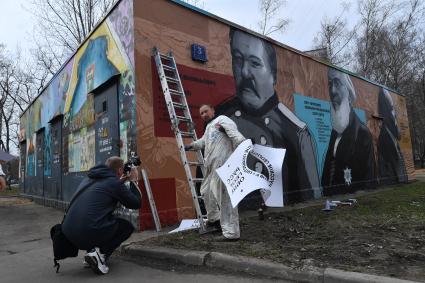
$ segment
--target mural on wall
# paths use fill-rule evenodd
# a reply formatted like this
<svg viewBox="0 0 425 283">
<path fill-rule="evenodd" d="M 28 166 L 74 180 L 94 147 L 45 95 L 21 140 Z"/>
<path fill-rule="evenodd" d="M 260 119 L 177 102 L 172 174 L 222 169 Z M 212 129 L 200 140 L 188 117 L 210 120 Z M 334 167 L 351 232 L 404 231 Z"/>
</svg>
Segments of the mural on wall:
<svg viewBox="0 0 425 283">
<path fill-rule="evenodd" d="M 109 25 L 113 27 L 111 31 L 116 34 L 115 38 L 119 38 L 122 48 L 126 55 L 129 61 L 129 65 L 134 66 L 134 36 L 133 29 L 134 31 L 133 20 L 133 1 L 127 1 L 122 1 L 119 6 L 115 8 L 107 19 Z"/>
<path fill-rule="evenodd" d="M 374 150 L 372 136 L 364 121 L 361 121 L 355 112 L 353 106 L 356 100 L 356 92 L 349 75 L 335 69 L 329 67 L 328 72 L 328 83 L 330 102 L 331 122 L 332 130 L 323 168 L 322 183 L 325 195 L 340 193 L 352 192 L 359 188 L 369 188 L 374 186 L 375 174 L 375 165 Z"/>
<path fill-rule="evenodd" d="M 307 124 L 314 139 L 316 141 L 317 159 L 316 163 L 319 170 L 319 176 L 323 176 L 323 167 L 328 147 L 331 137 L 332 128 L 331 119 L 331 106 L 329 101 L 324 100 L 301 95 L 299 94 L 294 94 L 294 105 L 296 115 Z M 352 108 L 359 120 L 364 124 L 366 124 L 366 115 L 364 110 L 356 108 Z"/>
<path fill-rule="evenodd" d="M 279 100 L 275 88 L 277 77 L 277 68 L 278 64 L 274 47 L 269 43 L 257 37 L 235 29 L 230 29 L 230 44 L 232 59 L 232 67 L 236 88 L 236 95 L 221 105 L 217 107 L 217 112 L 228 116 L 235 121 L 240 132 L 247 138 L 253 139 L 255 143 L 275 147 L 288 149 L 283 166 L 284 179 L 283 183 L 284 199 L 286 203 L 297 202 L 321 196 L 319 175 L 316 160 L 316 145 L 306 124 L 301 120 Z M 253 165 L 258 171 L 262 171 L 261 166 Z"/>
<path fill-rule="evenodd" d="M 121 157 L 125 159 L 133 153 L 136 152 L 136 107 L 127 107 L 130 105 L 135 105 L 135 100 L 134 51 L 134 41 L 133 8 L 133 1 L 127 0 L 121 2 L 119 6 L 113 10 L 111 14 L 107 19 L 108 24 L 114 28 L 111 28 L 111 33 L 116 35 L 114 37 L 119 39 L 117 46 L 122 54 L 128 55 L 123 57 L 126 63 L 127 69 L 121 72 L 119 88 L 120 95 L 119 98 L 119 110 L 121 121 L 126 121 L 126 130 L 120 130 L 121 139 L 120 150 Z"/>
<path fill-rule="evenodd" d="M 112 40 L 105 35 L 103 35 L 93 39 L 90 39 L 83 54 L 79 59 L 76 73 L 77 77 L 77 82 L 75 90 L 72 96 L 72 100 L 69 111 L 71 115 L 75 116 L 80 110 L 87 100 L 87 94 L 91 92 L 96 87 L 100 85 L 109 78 L 118 73 L 117 69 L 107 57 L 108 53 L 108 40 Z"/>
<path fill-rule="evenodd" d="M 27 176 L 35 176 L 35 155 L 39 146 L 35 141 L 35 132 L 44 127 L 44 176 L 50 176 L 53 159 L 51 131 L 49 121 L 59 115 L 63 115 L 62 140 L 62 174 L 85 172 L 95 164 L 95 154 L 96 132 L 95 125 L 96 117 L 94 109 L 94 98 L 91 92 L 114 76 L 120 73 L 120 79 L 118 85 L 118 95 L 120 103 L 117 110 L 120 114 L 118 123 L 126 122 L 127 128 L 120 131 L 120 135 L 123 135 L 121 143 L 123 158 L 127 158 L 131 151 L 136 151 L 135 134 L 135 112 L 127 105 L 135 105 L 134 90 L 134 39 L 132 25 L 133 5 L 131 0 L 123 0 L 118 4 L 105 21 L 102 22 L 75 54 L 52 80 L 47 87 L 21 117 L 20 141 L 26 140 L 26 146 Z"/>
<path fill-rule="evenodd" d="M 145 5 L 140 1 L 135 1 L 135 32 L 138 55 L 137 76 L 142 83 L 138 85 L 138 144 L 147 173 L 156 181 L 166 181 L 153 193 L 158 201 L 158 206 L 167 201 L 166 209 L 177 214 L 179 219 L 194 217 L 192 200 L 174 136 L 171 130 L 169 117 L 151 53 L 152 47 L 156 46 L 163 52 L 173 52 L 198 136 L 203 135 L 204 123 L 199 118 L 199 106 L 204 103 L 215 105 L 217 114 L 224 113 L 235 121 L 243 134 L 257 143 L 275 147 L 286 147 L 289 155 L 284 160 L 285 172 L 283 189 L 286 203 L 305 200 L 334 192 L 321 184 L 325 174 L 330 175 L 328 163 L 333 163 L 335 171 L 337 162 L 346 164 L 346 177 L 339 181 L 341 171 L 336 172 L 329 182 L 340 187 L 334 193 L 341 193 L 366 185 L 374 186 L 378 172 L 377 144 L 381 126 L 381 121 L 372 117 L 378 116 L 378 86 L 354 75 L 348 77 L 354 87 L 355 98 L 348 96 L 348 101 L 344 93 L 336 95 L 330 92 L 332 74 L 328 66 L 289 48 L 273 45 L 266 40 L 234 28 L 230 25 L 187 10 L 177 8 L 165 1 L 145 1 L 156 5 Z M 351 151 L 357 147 L 347 140 L 359 135 L 366 135 L 365 149 L 370 141 L 373 155 L 363 152 L 358 156 L 366 167 L 372 163 L 371 180 L 349 162 Z M 397 96 L 398 125 L 404 134 L 399 142 L 406 164 L 410 165 L 409 145 L 408 124 L 404 100 Z M 208 61 L 203 63 L 191 59 L 190 47 L 194 42 L 206 48 Z M 260 164 L 248 164 L 262 172 Z M 342 109 L 348 109 L 346 116 L 342 115 Z M 251 200 L 245 207 L 255 205 Z M 151 221 L 152 217 L 148 216 L 143 221 Z M 151 60 L 151 67 L 144 65 Z M 155 193 L 165 192 L 160 196 Z"/>
<path fill-rule="evenodd" d="M 290 101 L 278 93 L 290 83 L 281 79 L 283 73 L 293 69 L 280 60 L 289 56 L 277 56 L 275 48 L 266 41 L 242 31 L 231 29 L 229 34 L 233 76 L 226 75 L 182 65 L 177 65 L 199 136 L 203 133 L 203 123 L 199 119 L 198 107 L 203 103 L 210 103 L 216 107 L 216 113 L 226 115 L 235 121 L 241 133 L 256 143 L 268 146 L 287 148 L 287 154 L 283 163 L 284 179 L 283 189 L 286 204 L 328 195 L 353 192 L 359 189 L 374 188 L 378 183 L 378 175 L 381 180 L 391 178 L 401 181 L 406 177 L 401 151 L 398 145 L 399 138 L 393 104 L 388 94 L 386 100 L 380 99 L 379 113 L 393 113 L 384 119 L 380 139 L 391 138 L 393 149 L 393 157 L 383 155 L 377 158 L 376 146 L 380 128 L 368 128 L 372 113 L 378 113 L 378 106 L 375 99 L 372 106 L 365 106 L 364 95 L 376 95 L 379 88 L 364 82 L 357 83 L 362 95 L 360 98 L 350 75 L 331 67 L 323 67 L 323 88 L 318 88 L 316 84 L 312 89 L 321 93 L 310 92 L 308 97 L 305 93 L 294 91 L 285 94 L 292 95 L 293 105 L 287 105 L 282 101 Z M 173 137 L 169 124 L 168 116 L 154 65 L 152 65 L 155 127 L 155 137 Z M 251 158 L 249 166 L 263 173 L 260 163 Z M 284 76 L 305 83 L 305 79 L 296 77 L 304 75 L 291 73 Z M 298 89 L 305 90 L 309 89 L 304 86 Z M 318 79 L 313 83 L 322 83 Z M 359 105 L 368 109 L 355 107 Z M 368 84 L 366 89 L 362 84 Z"/>
<path fill-rule="evenodd" d="M 377 147 L 378 153 L 378 161 L 379 179 L 382 183 L 407 182 L 407 174 L 404 159 L 400 147 L 399 142 L 401 138 L 400 131 L 397 121 L 397 114 L 392 96 L 390 94 L 386 89 L 381 88 L 378 98 L 378 112 L 380 116 L 383 119 Z"/>
</svg>

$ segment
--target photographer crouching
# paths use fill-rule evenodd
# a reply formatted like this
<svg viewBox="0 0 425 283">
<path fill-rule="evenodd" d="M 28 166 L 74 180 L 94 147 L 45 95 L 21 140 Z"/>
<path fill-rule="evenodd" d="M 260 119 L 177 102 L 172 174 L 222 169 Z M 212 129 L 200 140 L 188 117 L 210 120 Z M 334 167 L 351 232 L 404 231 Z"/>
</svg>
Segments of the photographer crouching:
<svg viewBox="0 0 425 283">
<path fill-rule="evenodd" d="M 130 209 L 139 209 L 141 205 L 141 193 L 138 187 L 133 185 L 128 188 L 124 183 L 128 180 L 137 182 L 138 178 L 138 170 L 136 166 L 141 163 L 132 161 L 125 164 L 121 158 L 114 156 L 107 159 L 104 165 L 103 164 L 95 166 L 90 169 L 87 177 L 82 181 L 77 190 L 83 190 L 74 201 L 67 213 L 62 226 L 63 233 L 78 249 L 87 251 L 85 258 L 85 264 L 89 265 L 96 274 L 104 274 L 108 273 L 109 269 L 106 263 L 108 259 L 116 248 L 123 242 L 130 237 L 134 230 L 132 224 L 128 221 L 114 216 L 113 214 L 118 202 Z"/>
</svg>

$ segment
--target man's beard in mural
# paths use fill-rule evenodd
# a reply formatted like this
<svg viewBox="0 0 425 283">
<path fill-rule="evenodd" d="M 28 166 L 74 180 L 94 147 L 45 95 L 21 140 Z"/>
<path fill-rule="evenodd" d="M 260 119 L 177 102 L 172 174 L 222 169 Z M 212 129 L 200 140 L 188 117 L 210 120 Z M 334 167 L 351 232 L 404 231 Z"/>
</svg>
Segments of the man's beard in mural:
<svg viewBox="0 0 425 283">
<path fill-rule="evenodd" d="M 332 102 L 331 105 L 331 118 L 332 126 L 335 131 L 340 134 L 344 133 L 343 132 L 347 127 L 349 123 L 350 114 L 351 108 L 348 97 L 345 97 L 341 102 L 340 104 L 335 106 Z"/>
</svg>

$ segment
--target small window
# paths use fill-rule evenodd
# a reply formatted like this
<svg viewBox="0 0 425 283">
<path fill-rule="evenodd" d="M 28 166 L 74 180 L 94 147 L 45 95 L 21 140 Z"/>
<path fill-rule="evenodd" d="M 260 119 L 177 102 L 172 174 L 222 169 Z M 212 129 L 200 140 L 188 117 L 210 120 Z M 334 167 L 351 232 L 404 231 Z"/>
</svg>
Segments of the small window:
<svg viewBox="0 0 425 283">
<path fill-rule="evenodd" d="M 102 106 L 102 112 L 107 112 L 107 101 L 105 101 L 107 100 L 103 101 Z"/>
</svg>

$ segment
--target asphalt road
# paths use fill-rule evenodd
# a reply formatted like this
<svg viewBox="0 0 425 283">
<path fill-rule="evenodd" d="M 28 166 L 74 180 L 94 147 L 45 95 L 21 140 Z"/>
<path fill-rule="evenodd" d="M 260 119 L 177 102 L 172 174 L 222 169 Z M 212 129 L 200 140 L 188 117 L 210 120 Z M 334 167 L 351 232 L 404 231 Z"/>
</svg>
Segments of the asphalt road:
<svg viewBox="0 0 425 283">
<path fill-rule="evenodd" d="M 155 266 L 136 260 L 130 260 L 118 257 L 112 257 L 109 264 L 110 268 L 109 274 L 102 276 L 93 273 L 91 269 L 83 268 L 82 263 L 84 252 L 80 251 L 79 257 L 62 260 L 60 273 L 56 274 L 53 265 L 52 251 L 49 230 L 52 225 L 61 221 L 63 213 L 58 210 L 41 206 L 30 202 L 23 202 L 15 198 L 8 198 L 0 197 L 0 282 L 4 283 L 9 282 L 95 282 L 99 281 L 106 282 L 204 282 L 277 282 L 263 278 L 243 277 L 233 274 L 228 274 L 215 270 L 199 270 L 192 268 L 176 267 L 166 263 Z"/>
</svg>

